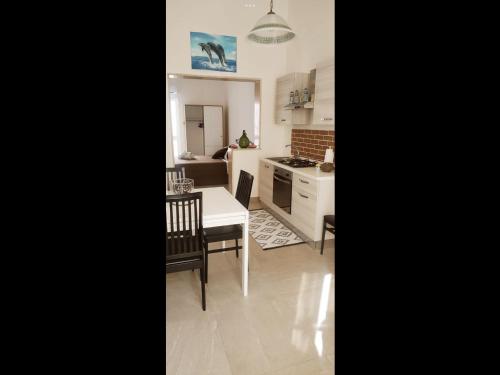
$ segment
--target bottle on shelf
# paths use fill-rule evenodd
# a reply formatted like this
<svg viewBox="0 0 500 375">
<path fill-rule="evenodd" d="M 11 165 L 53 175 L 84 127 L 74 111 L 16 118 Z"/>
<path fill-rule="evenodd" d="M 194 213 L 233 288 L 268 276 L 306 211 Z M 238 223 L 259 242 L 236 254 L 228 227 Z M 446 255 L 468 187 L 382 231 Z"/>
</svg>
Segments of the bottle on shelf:
<svg viewBox="0 0 500 375">
<path fill-rule="evenodd" d="M 292 91 L 290 91 L 289 98 L 289 104 L 293 104 L 294 102 L 294 92 Z"/>
<path fill-rule="evenodd" d="M 300 103 L 300 99 L 299 92 L 298 90 L 295 90 L 294 100 L 294 104 L 296 104 Z"/>
<path fill-rule="evenodd" d="M 303 100 L 301 101 L 305 102 L 309 102 L 309 92 L 308 88 L 304 88 L 303 93 Z"/>
</svg>

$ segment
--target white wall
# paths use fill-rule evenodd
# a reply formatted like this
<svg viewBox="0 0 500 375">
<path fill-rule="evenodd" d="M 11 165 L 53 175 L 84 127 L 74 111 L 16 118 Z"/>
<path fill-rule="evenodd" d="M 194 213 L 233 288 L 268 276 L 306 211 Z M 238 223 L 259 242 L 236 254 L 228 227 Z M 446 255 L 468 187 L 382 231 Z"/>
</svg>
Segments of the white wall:
<svg viewBox="0 0 500 375">
<path fill-rule="evenodd" d="M 274 107 L 276 78 L 286 73 L 286 63 L 287 47 L 283 45 L 269 47 L 255 44 L 247 40 L 246 36 L 258 19 L 267 13 L 269 9 L 269 0 L 255 0 L 256 7 L 244 7 L 244 1 L 238 0 L 212 0 L 208 1 L 194 0 L 167 0 L 166 6 L 167 10 L 167 65 L 169 73 L 224 77 L 233 77 L 257 79 L 261 79 L 261 146 L 265 155 L 279 155 L 287 153 L 284 145 L 288 142 L 286 129 L 281 125 L 274 123 Z M 237 73 L 196 70 L 191 69 L 190 43 L 190 31 L 203 32 L 237 37 Z M 286 19 L 288 15 L 288 0 L 274 0 L 274 11 Z"/>
<path fill-rule="evenodd" d="M 230 150 L 228 157 L 230 166 L 231 173 L 227 174 L 230 180 L 230 191 L 235 195 L 241 170 L 244 170 L 254 176 L 254 180 L 252 186 L 251 197 L 259 197 L 259 163 L 254 163 L 264 157 L 262 150 L 256 149 L 248 149 L 240 149 Z"/>
<path fill-rule="evenodd" d="M 288 0 L 288 22 L 296 34 L 295 38 L 287 45 L 287 72 L 303 72 L 307 73 L 316 67 L 316 64 L 330 59 L 334 59 L 335 54 L 334 47 L 334 0 Z M 320 125 L 294 125 L 293 128 L 298 129 L 317 129 L 325 130 L 325 127 Z M 291 131 L 292 127 L 287 127 L 287 143 L 291 143 Z"/>
<path fill-rule="evenodd" d="M 169 78 L 169 84 L 171 90 L 175 88 L 179 96 L 179 100 L 183 101 L 184 105 L 220 105 L 227 106 L 227 90 L 224 84 L 221 85 L 221 81 L 213 80 L 200 80 L 176 78 Z"/>
<path fill-rule="evenodd" d="M 228 117 L 229 144 L 235 142 L 235 139 L 240 138 L 243 133 L 243 130 L 245 130 L 250 141 L 255 142 L 254 122 L 255 106 L 255 83 L 251 82 L 232 82 L 225 82 L 227 87 Z"/>
<path fill-rule="evenodd" d="M 172 135 L 171 112 L 170 107 L 170 103 L 169 86 L 168 79 L 166 79 L 166 167 L 169 168 L 174 167 L 175 164 L 174 159 L 173 150 Z M 167 44 L 166 52 L 167 60 L 166 69 L 165 73 L 167 74 L 168 70 L 168 46 Z"/>
<path fill-rule="evenodd" d="M 295 38 L 287 45 L 287 72 L 308 72 L 315 67 L 317 63 L 334 58 L 334 0 L 289 0 L 288 11 L 288 22 L 296 34 Z"/>
<path fill-rule="evenodd" d="M 167 94 L 166 95 L 166 167 L 169 168 L 174 167 L 175 161 L 174 163 L 172 136 L 171 116 L 170 105 L 170 101 L 169 90 L 168 79 L 166 85 Z"/>
</svg>

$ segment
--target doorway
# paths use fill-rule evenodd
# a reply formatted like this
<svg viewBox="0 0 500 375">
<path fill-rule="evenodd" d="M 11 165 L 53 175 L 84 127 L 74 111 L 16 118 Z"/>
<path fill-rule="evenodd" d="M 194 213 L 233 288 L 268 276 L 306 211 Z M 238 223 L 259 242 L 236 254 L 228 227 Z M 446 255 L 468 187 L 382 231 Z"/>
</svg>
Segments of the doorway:
<svg viewBox="0 0 500 375">
<path fill-rule="evenodd" d="M 261 89 L 260 80 L 240 78 L 198 76 L 182 74 L 168 74 L 168 83 L 171 101 L 171 117 L 173 132 L 173 143 L 174 155 L 178 157 L 189 150 L 192 154 L 209 156 L 209 154 L 233 143 L 238 143 L 237 139 L 242 135 L 243 130 L 246 130 L 247 136 L 257 147 L 261 147 L 260 94 Z M 222 145 L 217 141 L 220 135 L 207 130 L 208 124 L 205 119 L 206 111 L 209 106 L 218 106 L 222 108 Z M 199 107 L 195 111 L 194 119 L 184 116 L 194 107 Z M 193 138 L 187 135 L 188 126 L 194 134 Z M 188 121 L 195 121 L 188 125 Z M 214 139 L 207 139 L 212 135 Z M 203 138 L 204 145 L 200 144 Z"/>
</svg>

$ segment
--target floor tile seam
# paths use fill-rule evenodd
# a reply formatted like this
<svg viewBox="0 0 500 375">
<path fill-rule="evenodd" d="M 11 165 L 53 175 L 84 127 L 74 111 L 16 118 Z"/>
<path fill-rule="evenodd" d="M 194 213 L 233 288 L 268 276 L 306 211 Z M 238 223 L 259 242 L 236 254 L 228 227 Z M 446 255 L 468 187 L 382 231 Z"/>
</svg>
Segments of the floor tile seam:
<svg viewBox="0 0 500 375">
<path fill-rule="evenodd" d="M 262 375 L 272 375 L 277 372 L 285 370 L 292 367 L 296 367 L 303 364 L 310 362 L 312 362 L 316 359 L 314 358 L 310 358 L 312 359 L 306 359 L 306 360 L 284 366 L 277 369 L 272 370 L 272 371 L 265 374 Z"/>
<path fill-rule="evenodd" d="M 222 345 L 222 349 L 228 365 L 230 373 L 230 375 L 234 375 L 233 369 L 232 369 L 228 354 L 226 348 L 226 344 L 224 341 L 224 339 L 219 327 L 220 327 L 220 323 L 218 318 L 216 317 L 217 326 L 215 331 L 216 331 L 217 336 L 218 335 Z"/>
<path fill-rule="evenodd" d="M 270 365 L 271 362 L 270 362 L 263 345 L 260 339 L 260 336 L 258 332 L 252 322 L 248 320 L 247 316 L 245 314 L 245 309 L 243 312 L 244 318 L 247 323 L 251 328 L 263 354 L 269 365 Z M 226 345 L 223 338 L 222 334 L 220 336 L 226 356 L 227 358 Z M 228 357 L 228 361 L 230 369 L 233 375 L 233 370 L 231 367 L 231 363 Z M 264 375 L 267 373 L 261 373 L 259 374 L 254 374 L 257 375 Z M 219 326 L 218 324 L 217 328 L 218 330 Z"/>
</svg>

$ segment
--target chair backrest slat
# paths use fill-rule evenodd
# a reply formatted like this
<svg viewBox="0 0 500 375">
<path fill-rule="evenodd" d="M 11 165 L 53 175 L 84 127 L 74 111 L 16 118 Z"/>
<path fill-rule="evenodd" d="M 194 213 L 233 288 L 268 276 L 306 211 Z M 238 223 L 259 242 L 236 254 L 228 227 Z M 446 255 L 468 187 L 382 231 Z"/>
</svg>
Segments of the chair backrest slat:
<svg viewBox="0 0 500 375">
<path fill-rule="evenodd" d="M 183 255 L 189 256 L 198 255 L 202 250 L 201 243 L 203 227 L 202 226 L 202 192 L 198 192 L 179 195 L 166 195 L 167 215 L 169 214 L 169 219 L 170 225 L 167 226 L 167 263 L 169 258 L 175 255 L 175 259 L 181 259 Z"/>
<path fill-rule="evenodd" d="M 202 241 L 203 237 L 203 215 L 202 204 L 202 200 L 198 201 L 199 210 L 199 214 L 198 219 L 197 228 L 201 228 L 200 236 L 197 236 L 197 247 L 198 251 L 202 251 L 203 249 Z"/>
<path fill-rule="evenodd" d="M 171 233 L 172 235 L 166 237 L 169 238 L 170 238 L 171 245 L 170 249 L 175 249 L 175 239 L 174 235 L 175 231 L 175 212 L 173 208 L 174 208 L 172 203 L 171 205 L 168 206 L 170 211 L 170 227 L 167 233 Z"/>
<path fill-rule="evenodd" d="M 177 240 L 177 252 L 178 254 L 181 250 L 181 232 L 180 227 L 181 229 L 181 223 L 179 220 L 179 201 L 175 202 L 175 214 L 177 215 L 175 236 Z"/>
<path fill-rule="evenodd" d="M 182 207 L 183 217 L 183 229 L 182 227 L 183 233 L 183 251 L 188 248 L 190 247 L 188 241 L 192 234 L 188 232 L 188 226 L 189 226 L 188 222 L 189 218 L 186 214 L 186 202 L 188 205 L 188 210 L 189 212 L 191 208 L 190 201 L 183 201 L 182 203 L 183 209 Z"/>
<path fill-rule="evenodd" d="M 171 190 L 171 185 L 172 181 L 176 179 L 185 178 L 185 168 L 183 167 L 177 166 L 173 168 L 166 168 L 167 188 L 167 190 Z"/>
<path fill-rule="evenodd" d="M 188 240 L 188 247 L 193 248 L 194 248 L 194 245 L 193 238 L 195 238 L 195 233 L 193 233 L 192 226 L 192 217 L 191 208 L 193 204 L 193 200 L 189 200 L 188 205 L 188 231 L 189 235 Z"/>
<path fill-rule="evenodd" d="M 198 216 L 201 215 L 200 209 L 199 209 L 198 205 L 198 201 L 195 201 L 194 203 L 195 207 L 194 214 L 195 218 L 194 223 L 195 221 L 195 227 L 196 227 L 198 220 Z M 194 248 L 197 250 L 195 251 L 199 251 L 198 244 L 196 240 L 194 246 Z"/>
<path fill-rule="evenodd" d="M 240 171 L 238 184 L 236 193 L 235 197 L 244 207 L 248 209 L 252 188 L 254 177 L 249 173 L 243 170 Z"/>
</svg>

